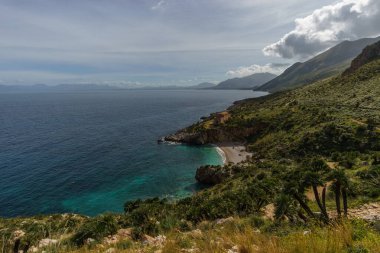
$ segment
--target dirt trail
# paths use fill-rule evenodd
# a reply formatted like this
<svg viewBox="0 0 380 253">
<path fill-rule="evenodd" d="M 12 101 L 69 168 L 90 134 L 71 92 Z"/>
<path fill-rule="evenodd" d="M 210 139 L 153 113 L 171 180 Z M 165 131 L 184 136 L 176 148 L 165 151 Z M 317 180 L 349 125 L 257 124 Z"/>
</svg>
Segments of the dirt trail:
<svg viewBox="0 0 380 253">
<path fill-rule="evenodd" d="M 371 203 L 365 204 L 360 207 L 356 208 L 349 208 L 348 211 L 348 217 L 351 218 L 358 218 L 363 219 L 369 221 L 380 221 L 380 202 L 375 202 L 377 203 Z M 335 217 L 337 216 L 336 211 L 332 210 L 329 211 L 328 212 L 330 217 L 333 218 L 337 218 Z"/>
</svg>

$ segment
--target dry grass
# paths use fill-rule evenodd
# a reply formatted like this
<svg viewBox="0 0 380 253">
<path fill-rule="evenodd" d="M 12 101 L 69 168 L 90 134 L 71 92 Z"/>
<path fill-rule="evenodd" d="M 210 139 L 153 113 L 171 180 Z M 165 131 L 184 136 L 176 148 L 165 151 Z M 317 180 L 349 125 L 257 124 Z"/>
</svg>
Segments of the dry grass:
<svg viewBox="0 0 380 253">
<path fill-rule="evenodd" d="M 99 252 L 126 253 L 131 252 L 148 253 L 152 252 L 171 253 L 184 252 L 217 253 L 221 252 L 240 253 L 339 253 L 348 252 L 353 253 L 380 252 L 380 233 L 373 230 L 364 221 L 349 221 L 339 224 L 322 227 L 316 226 L 309 228 L 303 228 L 290 224 L 284 224 L 280 226 L 276 226 L 271 222 L 266 222 L 260 225 L 261 231 L 252 226 L 252 221 L 248 218 L 243 219 L 236 217 L 231 221 L 228 221 L 223 224 L 218 225 L 213 222 L 204 222 L 198 225 L 198 229 L 188 232 L 181 232 L 174 230 L 166 234 L 167 238 L 165 245 L 161 248 L 156 246 L 149 246 L 139 242 L 133 242 L 129 241 L 128 244 L 110 245 L 106 245 L 98 244 L 91 247 L 83 247 L 79 249 L 58 246 L 43 250 L 49 253 L 69 252 L 76 253 L 92 253 Z M 126 247 L 119 247 L 125 245 L 129 245 Z M 110 251 L 106 251 L 112 248 L 114 248 Z"/>
<path fill-rule="evenodd" d="M 380 252 L 380 238 L 379 234 L 369 233 L 364 237 L 359 240 L 354 240 L 355 234 L 351 225 L 344 224 L 342 225 L 337 225 L 326 228 L 316 228 L 309 231 L 296 231 L 284 236 L 276 236 L 272 234 L 266 234 L 249 227 L 240 228 L 239 226 L 227 226 L 211 230 L 204 232 L 201 238 L 193 238 L 189 241 L 193 244 L 193 248 L 197 248 L 201 253 L 211 253 L 228 252 L 228 250 L 238 249 L 237 252 L 246 253 L 301 253 L 333 253 L 346 252 L 351 249 L 354 252 Z M 162 252 L 181 252 L 181 248 L 179 245 L 183 244 L 183 240 L 190 240 L 182 237 L 178 237 L 166 244 Z M 355 249 L 366 249 L 369 251 L 355 251 Z"/>
</svg>

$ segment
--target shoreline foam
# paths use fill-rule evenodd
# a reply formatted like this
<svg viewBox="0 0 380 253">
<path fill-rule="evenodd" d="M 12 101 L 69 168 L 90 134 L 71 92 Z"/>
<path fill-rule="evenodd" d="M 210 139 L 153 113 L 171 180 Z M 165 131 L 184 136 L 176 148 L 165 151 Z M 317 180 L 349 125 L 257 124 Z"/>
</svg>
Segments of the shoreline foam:
<svg viewBox="0 0 380 253">
<path fill-rule="evenodd" d="M 223 165 L 224 165 L 228 164 L 226 155 L 225 153 L 221 148 L 216 145 L 214 145 L 219 155 L 221 156 Z"/>
</svg>

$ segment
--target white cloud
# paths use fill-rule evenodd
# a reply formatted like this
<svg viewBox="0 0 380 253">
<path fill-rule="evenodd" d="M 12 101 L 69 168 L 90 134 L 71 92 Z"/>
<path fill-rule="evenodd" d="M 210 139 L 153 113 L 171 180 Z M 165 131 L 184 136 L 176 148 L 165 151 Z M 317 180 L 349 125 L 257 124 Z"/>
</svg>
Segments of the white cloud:
<svg viewBox="0 0 380 253">
<path fill-rule="evenodd" d="M 277 42 L 267 46 L 263 50 L 265 55 L 279 56 L 285 58 L 291 58 L 296 57 L 303 58 L 311 56 L 341 41 L 348 39 L 356 39 L 364 37 L 372 37 L 380 34 L 380 0 L 342 0 L 337 3 L 332 5 L 328 5 L 316 10 L 309 16 L 295 20 L 295 29 L 288 33 Z"/>
<path fill-rule="evenodd" d="M 167 3 L 163 0 L 159 1 L 154 5 L 150 8 L 153 10 L 163 9 L 166 4 Z"/>
<path fill-rule="evenodd" d="M 234 77 L 242 77 L 251 75 L 257 73 L 270 73 L 275 74 L 277 75 L 282 73 L 289 65 L 290 64 L 274 63 L 268 63 L 270 64 L 263 65 L 259 65 L 255 64 L 250 66 L 242 67 L 240 67 L 234 70 L 229 70 L 226 74 L 227 76 Z"/>
</svg>

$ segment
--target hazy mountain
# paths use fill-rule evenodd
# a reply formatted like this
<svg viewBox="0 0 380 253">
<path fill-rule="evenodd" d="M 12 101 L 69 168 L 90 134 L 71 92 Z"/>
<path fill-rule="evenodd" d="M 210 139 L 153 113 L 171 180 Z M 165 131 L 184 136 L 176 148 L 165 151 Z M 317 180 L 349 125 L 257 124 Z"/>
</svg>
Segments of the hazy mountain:
<svg viewBox="0 0 380 253">
<path fill-rule="evenodd" d="M 354 41 L 344 41 L 326 51 L 303 63 L 297 62 L 287 69 L 280 75 L 272 80 L 255 89 L 260 90 L 274 92 L 276 91 L 294 88 L 326 78 L 330 77 L 339 73 L 349 67 L 352 60 L 367 46 L 380 40 L 380 36 L 376 38 L 365 38 Z"/>
<path fill-rule="evenodd" d="M 229 79 L 220 83 L 211 89 L 252 89 L 261 85 L 271 80 L 276 77 L 276 75 L 269 73 L 256 73 L 249 76 L 238 78 Z"/>
<path fill-rule="evenodd" d="M 197 85 L 188 87 L 188 88 L 197 89 L 205 89 L 212 88 L 216 86 L 216 84 L 208 82 L 204 82 L 202 83 L 201 83 Z"/>
<path fill-rule="evenodd" d="M 175 85 L 161 86 L 145 86 L 140 88 L 136 88 L 136 89 L 149 90 L 178 90 L 197 89 L 207 89 L 211 88 L 215 86 L 215 84 L 213 83 L 204 82 L 197 85 L 189 86 L 179 86 Z"/>
<path fill-rule="evenodd" d="M 49 86 L 44 84 L 37 84 L 33 85 L 0 85 L 0 93 L 19 93 L 42 92 L 62 92 L 83 91 L 104 90 L 108 90 L 119 89 L 119 88 L 111 86 L 106 85 L 84 84 L 62 84 L 53 86 Z"/>
</svg>

